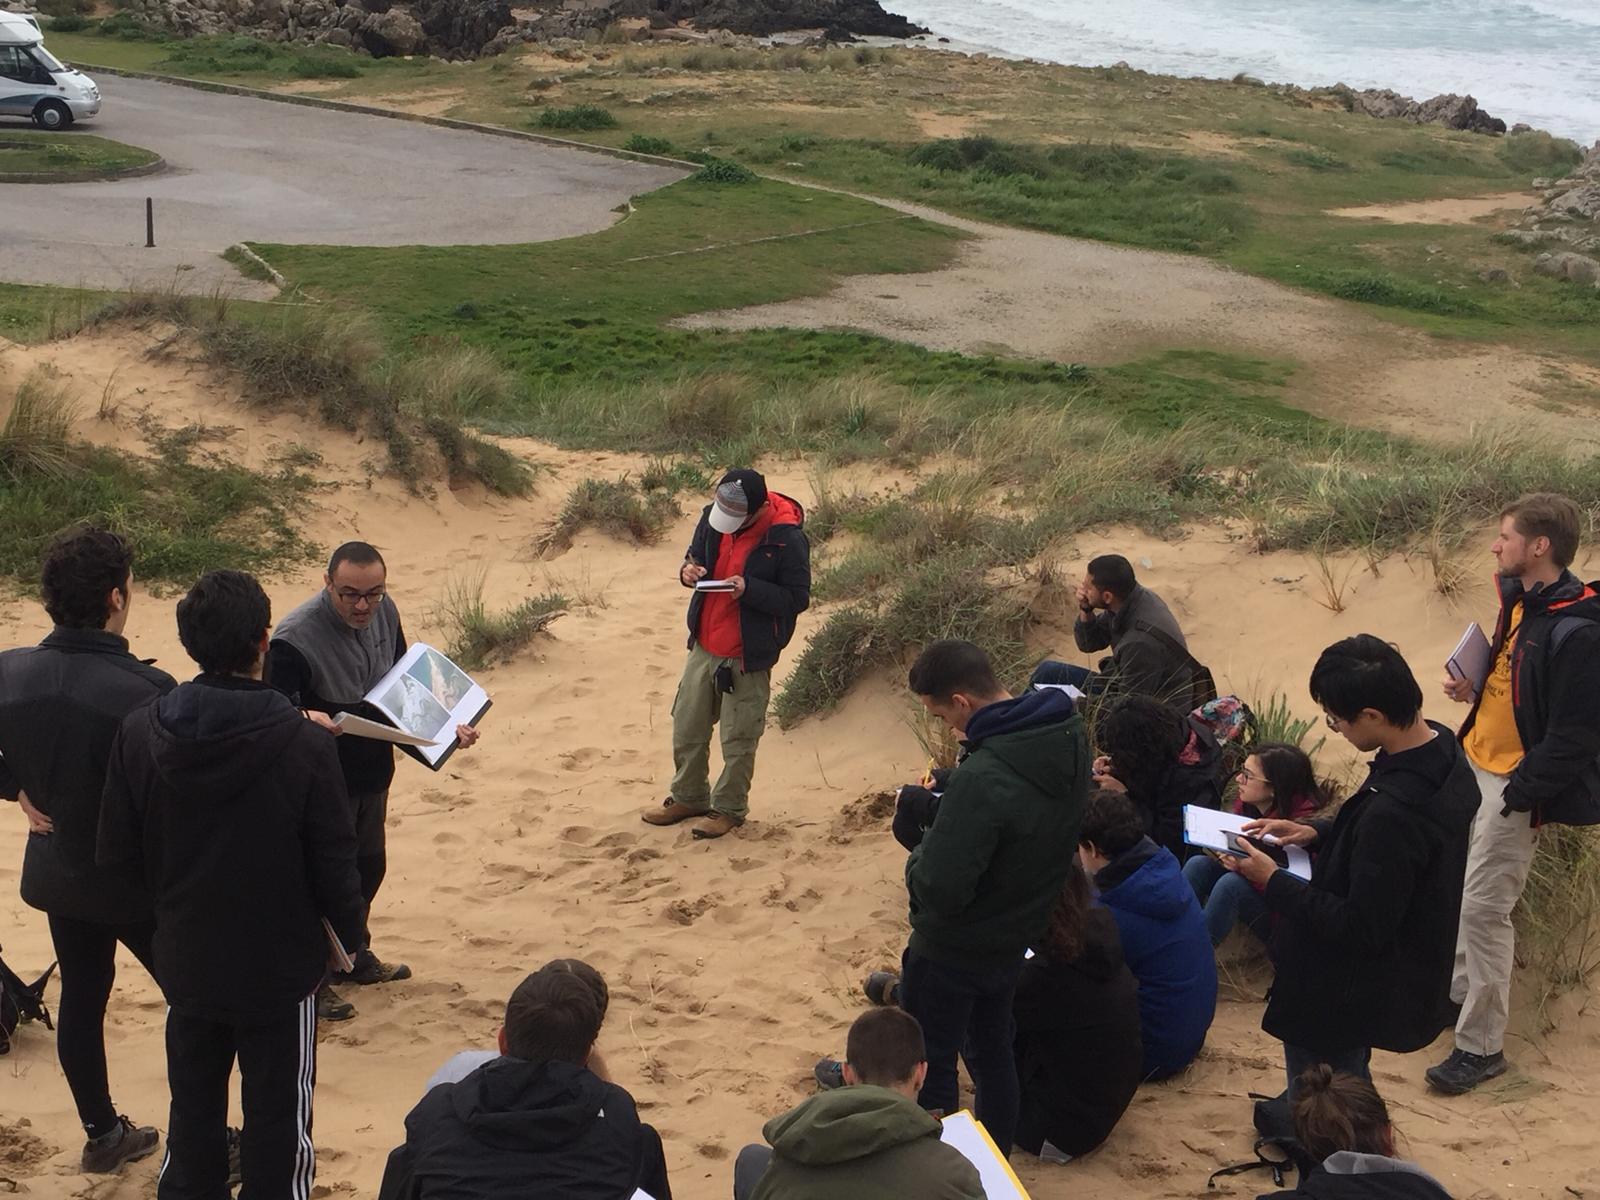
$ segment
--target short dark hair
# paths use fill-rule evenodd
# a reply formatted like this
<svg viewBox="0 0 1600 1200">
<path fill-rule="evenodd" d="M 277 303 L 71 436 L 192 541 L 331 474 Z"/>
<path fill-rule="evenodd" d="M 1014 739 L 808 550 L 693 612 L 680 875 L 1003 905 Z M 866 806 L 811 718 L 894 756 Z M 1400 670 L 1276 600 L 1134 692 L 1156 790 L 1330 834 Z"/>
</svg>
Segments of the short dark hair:
<svg viewBox="0 0 1600 1200">
<path fill-rule="evenodd" d="M 108 595 L 113 590 L 122 590 L 126 596 L 133 559 L 133 551 L 128 541 L 120 535 L 89 524 L 80 524 L 64 530 L 55 537 L 47 549 L 41 571 L 41 595 L 46 611 L 56 625 L 76 629 L 104 629 L 109 617 Z"/>
<path fill-rule="evenodd" d="M 1550 540 L 1552 561 L 1565 570 L 1576 556 L 1581 535 L 1582 514 L 1578 505 L 1567 497 L 1554 493 L 1532 493 L 1521 497 L 1504 508 L 1500 517 L 1513 517 L 1516 529 L 1526 538 L 1546 537 Z"/>
<path fill-rule="evenodd" d="M 598 1037 L 601 1023 L 601 1009 L 593 988 L 575 973 L 559 970 L 542 969 L 526 977 L 508 1000 L 504 1025 L 508 1055 L 536 1063 L 557 1061 L 582 1065 Z"/>
<path fill-rule="evenodd" d="M 1079 839 L 1081 844 L 1092 844 L 1104 857 L 1114 858 L 1137 845 L 1147 832 L 1143 818 L 1131 799 L 1124 793 L 1105 788 L 1096 788 L 1090 793 L 1085 808 Z"/>
<path fill-rule="evenodd" d="M 1305 1070 L 1296 1081 L 1296 1098 L 1291 1111 L 1298 1140 L 1314 1161 L 1321 1162 L 1336 1152 L 1343 1151 L 1387 1156 L 1392 1150 L 1391 1122 L 1386 1105 L 1371 1080 L 1336 1071 L 1328 1064 L 1319 1063 Z"/>
<path fill-rule="evenodd" d="M 376 547 L 364 541 L 350 541 L 342 544 L 333 551 L 327 567 L 327 574 L 331 577 L 340 565 L 348 562 L 356 566 L 367 566 L 375 563 L 386 568 L 386 562 Z"/>
<path fill-rule="evenodd" d="M 913 693 L 943 701 L 958 693 L 986 697 L 996 695 L 1002 688 L 987 654 L 973 643 L 960 640 L 946 639 L 931 643 L 921 652 L 911 667 L 908 676 L 908 684 Z"/>
<path fill-rule="evenodd" d="M 1311 697 L 1329 713 L 1344 721 L 1354 720 L 1363 709 L 1372 709 L 1382 714 L 1391 724 L 1404 727 L 1414 723 L 1422 708 L 1423 694 L 1408 664 L 1394 646 L 1373 635 L 1361 633 L 1326 647 L 1312 670 L 1309 686 Z"/>
<path fill-rule="evenodd" d="M 245 673 L 254 666 L 271 623 L 271 602 L 253 575 L 237 570 L 216 570 L 202 576 L 177 605 L 177 624 L 181 644 L 205 674 Z"/>
<path fill-rule="evenodd" d="M 897 1007 L 870 1009 L 855 1020 L 847 1035 L 846 1060 L 863 1083 L 889 1087 L 906 1082 L 912 1078 L 918 1065 L 927 1060 L 924 1037 L 920 1024 L 914 1016 Z"/>
<path fill-rule="evenodd" d="M 600 1022 L 603 1024 L 609 1005 L 609 988 L 604 978 L 597 969 L 584 961 L 572 958 L 563 958 L 554 960 L 542 966 L 541 971 L 553 971 L 571 974 L 585 983 L 594 995 L 598 1006 Z"/>
<path fill-rule="evenodd" d="M 1132 563 L 1125 557 L 1115 553 L 1096 557 L 1089 562 L 1087 572 L 1097 587 L 1110 592 L 1120 600 L 1126 599 L 1138 584 Z"/>
</svg>

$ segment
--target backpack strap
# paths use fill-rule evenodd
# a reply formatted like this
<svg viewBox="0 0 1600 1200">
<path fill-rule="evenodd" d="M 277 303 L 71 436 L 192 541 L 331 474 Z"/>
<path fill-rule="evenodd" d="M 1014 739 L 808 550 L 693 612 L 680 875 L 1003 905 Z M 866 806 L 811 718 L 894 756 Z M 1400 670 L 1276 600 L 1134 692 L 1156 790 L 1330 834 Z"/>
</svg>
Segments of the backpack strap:
<svg viewBox="0 0 1600 1200">
<path fill-rule="evenodd" d="M 1295 1154 L 1276 1139 L 1263 1137 L 1257 1140 L 1254 1146 L 1255 1160 L 1235 1164 L 1218 1169 L 1209 1176 L 1206 1187 L 1213 1190 L 1216 1186 L 1216 1180 L 1258 1170 L 1270 1170 L 1275 1188 L 1285 1188 L 1287 1171 L 1291 1169 L 1299 1169 Z M 1262 1152 L 1266 1146 L 1284 1153 L 1284 1158 L 1273 1158 Z"/>
<path fill-rule="evenodd" d="M 1218 692 L 1210 669 L 1198 661 L 1187 648 L 1168 632 L 1145 621 L 1134 621 L 1131 626 L 1134 631 L 1148 634 L 1163 645 L 1184 662 L 1189 673 L 1191 694 L 1188 700 L 1188 706 L 1192 711 L 1217 698 Z"/>
</svg>

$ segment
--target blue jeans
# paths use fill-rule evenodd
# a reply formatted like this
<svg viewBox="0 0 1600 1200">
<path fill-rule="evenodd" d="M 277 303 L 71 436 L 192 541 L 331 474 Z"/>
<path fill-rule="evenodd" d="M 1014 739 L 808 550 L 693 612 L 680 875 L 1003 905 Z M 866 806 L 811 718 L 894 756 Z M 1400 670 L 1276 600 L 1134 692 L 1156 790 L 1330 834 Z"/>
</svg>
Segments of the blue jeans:
<svg viewBox="0 0 1600 1200">
<path fill-rule="evenodd" d="M 1097 696 L 1104 692 L 1108 683 L 1107 677 L 1080 665 L 1065 663 L 1054 660 L 1044 660 L 1037 665 L 1029 680 L 1029 690 L 1040 684 L 1069 684 L 1076 687 L 1087 696 Z"/>
<path fill-rule="evenodd" d="M 958 1056 L 964 1058 L 976 1089 L 975 1113 L 1003 1155 L 1010 1154 L 1019 1118 L 1021 1096 L 1014 1051 L 1015 1026 L 1012 1011 L 1015 989 L 1022 965 L 1021 956 L 1013 965 L 985 971 L 970 971 L 945 966 L 913 953 L 908 947 L 903 956 L 899 994 L 901 1006 L 922 1024 L 929 1072 L 917 1100 L 923 1108 L 951 1114 L 959 1110 Z"/>
<path fill-rule="evenodd" d="M 1297 1080 L 1305 1070 L 1317 1064 L 1326 1063 L 1337 1072 L 1349 1074 L 1370 1081 L 1371 1047 L 1363 1047 L 1328 1053 L 1320 1052 L 1285 1043 L 1284 1048 L 1286 1071 L 1288 1082 L 1288 1099 L 1291 1107 L 1295 1101 Z"/>
<path fill-rule="evenodd" d="M 1183 873 L 1201 904 L 1212 947 L 1220 945 L 1237 924 L 1244 924 L 1265 942 L 1269 924 L 1269 918 L 1264 899 L 1243 877 L 1228 871 L 1220 862 L 1206 854 L 1197 854 L 1184 863 Z"/>
</svg>

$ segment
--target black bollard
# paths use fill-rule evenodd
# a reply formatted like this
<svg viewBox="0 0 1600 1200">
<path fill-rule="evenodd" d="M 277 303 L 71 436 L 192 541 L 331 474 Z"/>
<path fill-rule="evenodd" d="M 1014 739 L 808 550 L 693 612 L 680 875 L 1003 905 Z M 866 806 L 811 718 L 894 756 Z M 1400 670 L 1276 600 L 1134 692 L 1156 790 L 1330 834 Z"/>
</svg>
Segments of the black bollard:
<svg viewBox="0 0 1600 1200">
<path fill-rule="evenodd" d="M 146 197 L 146 229 L 147 233 L 146 248 L 153 248 L 155 245 L 153 223 L 153 198 Z"/>
</svg>

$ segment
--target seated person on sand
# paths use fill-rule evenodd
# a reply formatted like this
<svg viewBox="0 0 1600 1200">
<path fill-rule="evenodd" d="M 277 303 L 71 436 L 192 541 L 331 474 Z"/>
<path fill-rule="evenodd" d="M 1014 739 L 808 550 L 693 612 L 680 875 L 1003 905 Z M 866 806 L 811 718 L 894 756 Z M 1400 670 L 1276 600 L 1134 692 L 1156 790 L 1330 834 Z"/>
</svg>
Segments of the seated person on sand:
<svg viewBox="0 0 1600 1200">
<path fill-rule="evenodd" d="M 523 1200 L 535 1196 L 560 1196 L 564 1200 L 622 1200 L 640 1188 L 655 1200 L 672 1200 L 661 1141 L 654 1128 L 640 1121 L 633 1097 L 589 1068 L 603 1012 L 594 989 L 573 970 L 545 968 L 528 976 L 512 993 L 499 1037 L 500 1054 L 457 1080 L 432 1087 L 406 1118 L 406 1141 L 390 1154 L 377 1200 Z"/>
<path fill-rule="evenodd" d="M 1071 872 L 1041 943 L 1022 969 L 1013 1004 L 1016 1027 L 1015 1050 L 1022 1095 L 1017 1145 L 1050 1161 L 1063 1161 L 1090 1153 L 1106 1139 L 1130 1103 L 1144 1074 L 1137 982 L 1125 962 L 1115 920 L 1106 908 L 1094 905 L 1085 873 L 1075 867 Z"/>
<path fill-rule="evenodd" d="M 1351 1074 L 1339 1073 L 1323 1062 L 1308 1068 L 1298 1079 L 1293 1113 L 1296 1136 L 1304 1153 L 1317 1167 L 1302 1177 L 1297 1188 L 1270 1193 L 1259 1200 L 1451 1200 L 1446 1189 L 1422 1168 L 1395 1155 L 1395 1133 L 1384 1102 L 1370 1081 Z"/>
<path fill-rule="evenodd" d="M 768 1121 L 762 1131 L 768 1145 L 747 1145 L 736 1159 L 733 1192 L 735 1200 L 930 1200 L 983 1200 L 985 1193 L 976 1169 L 959 1151 L 941 1141 L 942 1122 L 919 1105 L 918 1096 L 928 1070 L 922 1031 L 915 1018 L 897 1008 L 878 1008 L 861 1014 L 848 1032 L 842 1087 L 812 1096 L 797 1107 Z"/>
<path fill-rule="evenodd" d="M 1094 785 L 1127 794 L 1141 820 L 1143 832 L 1182 861 L 1190 852 L 1183 839 L 1183 807 L 1189 805 L 1215 809 L 1221 808 L 1222 751 L 1210 727 L 1198 718 L 1147 697 L 1128 696 L 1101 710 L 1094 733 L 1098 751 L 1093 767 Z"/>
<path fill-rule="evenodd" d="M 1104 555 L 1091 560 L 1077 592 L 1079 611 L 1073 630 L 1077 648 L 1086 654 L 1110 647 L 1112 654 L 1102 659 L 1096 672 L 1079 665 L 1047 660 L 1037 667 L 1029 684 L 1071 684 L 1090 696 L 1108 693 L 1143 695 L 1188 706 L 1197 667 L 1176 619 L 1162 598 L 1138 584 L 1131 562 L 1121 555 Z"/>
<path fill-rule="evenodd" d="M 502 1050 L 467 1049 L 459 1052 L 446 1061 L 429 1079 L 423 1089 L 424 1094 L 441 1084 L 458 1082 L 483 1065 L 502 1056 Z M 542 967 L 539 971 L 563 971 L 574 975 L 590 988 L 598 1004 L 600 1019 L 603 1025 L 609 1006 L 609 989 L 604 979 L 596 969 L 584 961 L 570 958 L 554 959 Z M 587 1063 L 589 1071 L 604 1080 L 611 1081 L 601 1055 L 597 1047 L 591 1051 Z"/>
<path fill-rule="evenodd" d="M 1236 814 L 1258 819 L 1280 818 L 1301 821 L 1332 804 L 1335 798 L 1329 786 L 1317 780 L 1312 760 L 1300 747 L 1285 743 L 1263 743 L 1253 748 L 1236 775 L 1237 795 L 1233 808 Z M 1265 942 L 1271 929 L 1262 889 L 1226 869 L 1214 854 L 1195 854 L 1184 863 L 1184 874 L 1201 902 L 1213 947 L 1221 944 L 1236 925 L 1244 925 Z"/>
<path fill-rule="evenodd" d="M 1144 835 L 1141 818 L 1126 795 L 1101 788 L 1090 794 L 1081 832 L 1080 860 L 1118 927 L 1127 964 L 1137 980 L 1143 1054 L 1143 1076 L 1147 1079 L 1163 1079 L 1186 1068 L 1200 1051 L 1214 1016 L 1218 986 L 1215 960 L 1199 906 L 1173 854 Z"/>
</svg>

